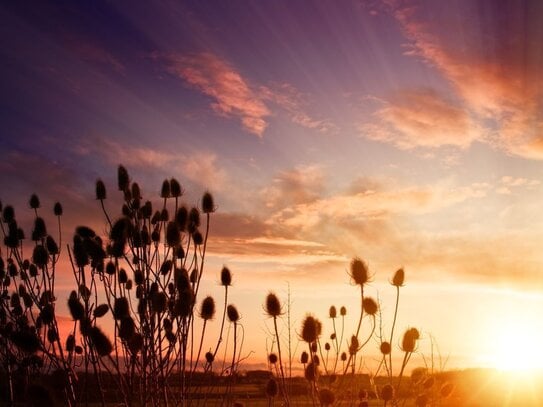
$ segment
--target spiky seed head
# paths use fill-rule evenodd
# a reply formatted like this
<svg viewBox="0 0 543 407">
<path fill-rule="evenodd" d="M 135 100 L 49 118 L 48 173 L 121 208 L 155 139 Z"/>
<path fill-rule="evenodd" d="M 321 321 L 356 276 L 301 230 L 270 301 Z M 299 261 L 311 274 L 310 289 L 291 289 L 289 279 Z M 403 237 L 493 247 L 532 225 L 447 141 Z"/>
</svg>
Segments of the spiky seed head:
<svg viewBox="0 0 543 407">
<path fill-rule="evenodd" d="M 340 309 L 340 315 L 342 316 L 346 316 L 347 311 L 345 306 L 342 306 Z"/>
<path fill-rule="evenodd" d="M 53 238 L 49 235 L 46 238 L 46 247 L 49 254 L 54 256 L 55 255 L 59 254 L 59 249 L 57 244 Z"/>
<path fill-rule="evenodd" d="M 332 333 L 330 336 L 330 340 L 335 340 L 337 336 L 336 337 L 336 333 Z"/>
<path fill-rule="evenodd" d="M 226 287 L 231 285 L 232 281 L 232 275 L 229 269 L 225 266 L 224 266 L 221 271 L 221 285 Z"/>
<path fill-rule="evenodd" d="M 270 398 L 277 396 L 278 392 L 278 386 L 277 382 L 274 378 L 270 378 L 267 383 L 266 388 L 266 395 Z"/>
<path fill-rule="evenodd" d="M 119 271 L 118 278 L 119 283 L 121 284 L 125 284 L 128 280 L 128 278 L 126 270 L 123 269 L 125 268 L 121 268 Z"/>
<path fill-rule="evenodd" d="M 65 347 L 68 352 L 72 352 L 74 350 L 75 344 L 75 338 L 73 334 L 71 334 L 67 336 Z"/>
<path fill-rule="evenodd" d="M 326 351 L 330 351 L 331 347 L 329 343 L 327 342 L 326 341 L 324 348 L 325 346 L 325 349 Z"/>
<path fill-rule="evenodd" d="M 192 207 L 188 215 L 188 225 L 187 223 L 189 233 L 193 233 L 199 226 L 200 228 L 200 213 L 198 209 L 194 207 Z"/>
<path fill-rule="evenodd" d="M 376 301 L 373 298 L 369 297 L 365 297 L 362 302 L 363 308 L 366 313 L 371 316 L 375 316 L 377 313 L 378 309 L 378 305 Z"/>
<path fill-rule="evenodd" d="M 208 364 L 212 364 L 214 360 L 214 356 L 213 353 L 208 351 L 207 353 L 206 351 L 205 357 L 206 361 Z"/>
<path fill-rule="evenodd" d="M 171 271 L 173 266 L 173 264 L 172 260 L 168 259 L 163 262 L 160 268 L 160 273 L 164 276 L 168 275 Z"/>
<path fill-rule="evenodd" d="M 265 306 L 266 313 L 271 317 L 276 317 L 280 315 L 281 315 L 282 310 L 281 309 L 281 304 L 278 298 L 275 293 L 271 292 L 267 295 L 266 299 Z"/>
<path fill-rule="evenodd" d="M 55 318 L 55 313 L 54 308 L 52 304 L 49 303 L 44 305 L 40 313 L 40 316 L 44 324 L 49 324 L 53 322 Z"/>
<path fill-rule="evenodd" d="M 201 318 L 207 321 L 213 319 L 216 311 L 215 302 L 213 298 L 214 297 L 208 296 L 206 297 L 205 297 L 201 304 L 200 314 Z"/>
<path fill-rule="evenodd" d="M 119 297 L 114 300 L 113 315 L 116 320 L 120 320 L 125 317 L 129 317 L 129 304 L 127 298 L 123 297 Z"/>
<path fill-rule="evenodd" d="M 36 209 L 40 208 L 40 201 L 37 195 L 36 194 L 32 194 L 29 200 L 29 204 L 31 209 Z"/>
<path fill-rule="evenodd" d="M 167 179 L 163 181 L 160 194 L 160 197 L 165 199 L 170 198 L 171 194 L 170 182 Z"/>
<path fill-rule="evenodd" d="M 194 244 L 198 246 L 203 244 L 204 240 L 203 236 L 200 231 L 197 230 L 192 233 L 192 237 Z"/>
<path fill-rule="evenodd" d="M 45 222 L 42 217 L 36 217 L 34 223 L 34 228 L 32 232 L 32 240 L 37 241 L 43 238 L 47 235 L 47 230 Z"/>
<path fill-rule="evenodd" d="M 182 318 L 188 317 L 190 315 L 194 302 L 195 297 L 192 288 L 188 287 L 180 291 L 178 300 L 175 302 L 175 306 L 174 313 Z"/>
<path fill-rule="evenodd" d="M 232 322 L 236 323 L 240 318 L 239 313 L 237 309 L 234 305 L 230 304 L 227 307 L 227 313 L 228 319 Z"/>
<path fill-rule="evenodd" d="M 63 208 L 61 204 L 58 202 L 56 202 L 53 209 L 55 217 L 56 216 L 62 216 L 63 212 Z"/>
<path fill-rule="evenodd" d="M 106 274 L 111 275 L 115 274 L 116 269 L 115 264 L 111 261 L 109 261 L 106 265 L 105 270 Z"/>
<path fill-rule="evenodd" d="M 202 211 L 207 214 L 211 213 L 215 211 L 215 206 L 213 197 L 211 193 L 209 192 L 205 192 L 202 198 Z"/>
<path fill-rule="evenodd" d="M 84 317 L 84 307 L 82 303 L 78 300 L 77 293 L 74 289 L 71 293 L 68 300 L 68 307 L 72 317 L 75 321 L 80 320 Z"/>
<path fill-rule="evenodd" d="M 352 355 L 356 354 L 358 351 L 360 347 L 359 341 L 357 337 L 354 335 L 352 335 L 351 340 L 349 347 L 349 353 Z"/>
<path fill-rule="evenodd" d="M 187 226 L 188 215 L 188 211 L 186 207 L 182 206 L 177 210 L 176 215 L 176 219 L 175 219 L 181 231 L 185 231 Z"/>
<path fill-rule="evenodd" d="M 56 342 L 59 338 L 58 331 L 52 326 L 48 328 L 47 333 L 47 340 L 51 343 L 52 343 Z"/>
<path fill-rule="evenodd" d="M 129 186 L 130 181 L 129 177 L 128 172 L 124 166 L 120 165 L 119 165 L 117 173 L 118 177 L 117 176 L 118 183 L 118 187 L 119 191 L 127 191 Z"/>
<path fill-rule="evenodd" d="M 163 292 L 156 292 L 151 296 L 153 311 L 160 314 L 165 312 L 167 307 L 167 297 L 165 293 Z"/>
<path fill-rule="evenodd" d="M 306 367 L 304 373 L 305 378 L 310 382 L 315 382 L 318 376 L 318 367 L 314 362 L 310 362 Z"/>
<path fill-rule="evenodd" d="M 319 399 L 322 406 L 330 406 L 334 404 L 335 400 L 335 395 L 333 391 L 327 388 L 324 388 L 319 391 Z"/>
<path fill-rule="evenodd" d="M 271 353 L 268 355 L 268 359 L 270 364 L 274 364 L 278 362 L 278 358 L 277 354 L 273 353 Z"/>
<path fill-rule="evenodd" d="M 318 339 L 319 333 L 319 327 L 318 329 L 319 322 L 316 318 L 311 315 L 307 315 L 302 323 L 302 329 L 301 336 L 304 341 L 310 344 L 314 342 Z"/>
<path fill-rule="evenodd" d="M 167 245 L 171 247 L 175 247 L 178 246 L 181 240 L 181 237 L 179 229 L 177 223 L 172 221 L 168 223 L 166 233 L 166 239 Z"/>
<path fill-rule="evenodd" d="M 180 184 L 177 179 L 173 178 L 171 178 L 170 181 L 170 193 L 172 197 L 177 198 L 183 195 L 183 190 Z"/>
<path fill-rule="evenodd" d="M 47 251 L 43 245 L 36 245 L 33 250 L 32 260 L 37 267 L 42 268 L 46 266 L 48 262 L 49 258 L 49 255 Z"/>
<path fill-rule="evenodd" d="M 97 201 L 98 200 L 105 200 L 106 198 L 106 188 L 104 182 L 100 179 L 99 178 L 96 182 L 95 192 Z"/>
<path fill-rule="evenodd" d="M 137 200 L 141 200 L 142 196 L 140 187 L 138 183 L 137 182 L 133 182 L 131 186 L 131 191 L 132 199 Z"/>
<path fill-rule="evenodd" d="M 385 341 L 386 342 L 382 342 L 380 346 L 380 350 L 383 355 L 387 355 L 390 354 L 391 350 L 391 345 L 390 343 Z"/>
<path fill-rule="evenodd" d="M 341 355 L 341 359 L 344 363 L 347 359 L 347 355 L 346 352 L 342 352 Z"/>
<path fill-rule="evenodd" d="M 337 316 L 337 311 L 336 307 L 332 305 L 329 309 L 329 317 L 333 319 L 335 319 Z"/>
<path fill-rule="evenodd" d="M 144 340 L 142 335 L 137 332 L 132 335 L 128 342 L 128 346 L 130 351 L 133 355 L 136 355 L 143 347 Z"/>
<path fill-rule="evenodd" d="M 14 209 L 12 206 L 8 205 L 4 207 L 2 213 L 4 222 L 9 224 L 15 221 L 15 214 Z"/>
<path fill-rule="evenodd" d="M 108 337 L 96 326 L 91 326 L 88 331 L 88 336 L 91 343 L 94 347 L 99 356 L 107 356 L 112 352 L 113 348 L 112 344 Z"/>
<path fill-rule="evenodd" d="M 399 268 L 395 273 L 392 280 L 392 285 L 398 287 L 399 287 L 403 286 L 405 277 L 405 273 L 403 268 Z"/>
<path fill-rule="evenodd" d="M 95 318 L 99 318 L 103 316 L 108 312 L 109 308 L 110 307 L 106 304 L 100 304 L 94 309 L 93 314 Z"/>
<path fill-rule="evenodd" d="M 160 213 L 160 221 L 165 222 L 167 222 L 169 219 L 169 213 L 167 209 L 165 207 Z"/>
<path fill-rule="evenodd" d="M 414 352 L 414 351 L 416 347 L 416 341 L 419 339 L 420 335 L 417 329 L 415 328 L 410 328 L 405 331 L 402 341 L 402 345 L 401 347 L 404 352 L 409 352 L 407 353 Z"/>
<path fill-rule="evenodd" d="M 313 342 L 313 344 L 312 342 L 310 346 L 311 348 L 311 352 L 315 353 L 316 351 L 317 353 L 318 349 L 317 342 Z"/>
<path fill-rule="evenodd" d="M 391 384 L 386 384 L 381 390 L 380 395 L 381 399 L 388 402 L 389 401 L 393 399 L 394 395 L 394 389 Z"/>
<path fill-rule="evenodd" d="M 300 362 L 303 364 L 306 364 L 308 362 L 309 356 L 307 352 L 305 351 L 303 351 L 300 358 Z"/>
<path fill-rule="evenodd" d="M 350 275 L 352 280 L 354 284 L 362 286 L 369 281 L 369 273 L 367 264 L 361 259 L 357 257 L 352 259 L 350 266 Z"/>
<path fill-rule="evenodd" d="M 128 316 L 121 319 L 119 327 L 119 336 L 122 340 L 127 341 L 135 334 L 135 325 L 133 319 Z"/>
</svg>

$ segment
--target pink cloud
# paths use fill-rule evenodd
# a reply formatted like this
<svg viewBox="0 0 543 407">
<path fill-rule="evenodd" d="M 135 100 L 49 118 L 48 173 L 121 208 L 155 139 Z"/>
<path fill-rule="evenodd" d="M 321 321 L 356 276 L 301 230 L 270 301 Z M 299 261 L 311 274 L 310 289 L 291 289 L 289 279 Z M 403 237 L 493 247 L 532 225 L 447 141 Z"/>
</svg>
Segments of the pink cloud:
<svg viewBox="0 0 543 407">
<path fill-rule="evenodd" d="M 215 55 L 210 53 L 190 54 L 192 55 L 170 54 L 162 55 L 167 64 L 169 72 L 181 78 L 214 100 L 212 107 L 217 113 L 229 116 L 235 116 L 240 119 L 244 128 L 257 136 L 261 137 L 268 124 L 265 119 L 272 114 L 259 95 L 249 84 L 235 68 Z"/>
<path fill-rule="evenodd" d="M 508 18 L 503 27 L 495 28 L 490 32 L 495 35 L 503 31 L 507 36 L 506 41 L 498 37 L 484 36 L 485 45 L 473 40 L 470 35 L 479 38 L 486 33 L 483 20 L 481 27 L 466 25 L 453 25 L 445 29 L 442 24 L 449 24 L 451 19 L 430 21 L 422 17 L 423 9 L 409 3 L 387 0 L 385 3 L 402 28 L 409 42 L 406 54 L 421 58 L 427 63 L 437 69 L 448 80 L 456 94 L 464 103 L 465 109 L 477 117 L 480 123 L 485 123 L 489 132 L 493 130 L 493 137 L 485 137 L 485 141 L 510 153 L 528 158 L 543 159 L 543 117 L 540 112 L 543 93 L 543 82 L 540 74 L 539 51 L 531 42 L 525 40 L 524 35 L 527 29 L 524 25 L 519 25 L 517 21 L 524 21 L 524 24 L 534 24 L 533 20 L 519 20 L 512 17 Z M 442 33 L 457 30 L 463 34 L 466 39 L 456 46 Z"/>
<path fill-rule="evenodd" d="M 475 140 L 481 137 L 481 132 L 466 111 L 456 106 L 431 89 L 418 89 L 397 92 L 374 115 L 377 120 L 360 126 L 360 130 L 365 137 L 374 140 L 391 143 L 402 149 L 409 149 L 417 147 L 439 147 L 447 145 L 466 148 Z"/>
</svg>

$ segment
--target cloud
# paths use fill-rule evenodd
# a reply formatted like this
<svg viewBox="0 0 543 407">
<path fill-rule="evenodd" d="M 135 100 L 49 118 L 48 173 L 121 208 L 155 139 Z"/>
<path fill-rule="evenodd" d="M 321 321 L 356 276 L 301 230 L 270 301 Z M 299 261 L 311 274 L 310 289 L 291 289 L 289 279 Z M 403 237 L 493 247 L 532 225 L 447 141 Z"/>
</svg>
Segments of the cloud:
<svg viewBox="0 0 543 407">
<path fill-rule="evenodd" d="M 224 189 L 228 178 L 224 169 L 217 167 L 217 154 L 209 152 L 199 151 L 183 154 L 149 148 L 126 145 L 101 137 L 94 137 L 81 143 L 76 148 L 76 152 L 81 155 L 96 154 L 102 156 L 110 163 L 116 165 L 120 163 L 128 167 L 160 169 L 169 168 L 172 173 L 178 173 L 195 183 L 204 187 L 217 191 Z"/>
<path fill-rule="evenodd" d="M 249 84 L 235 68 L 212 53 L 204 53 L 184 55 L 171 53 L 160 56 L 165 60 L 169 72 L 179 77 L 213 99 L 212 107 L 217 113 L 227 116 L 235 116 L 239 118 L 247 131 L 261 137 L 268 125 L 266 118 L 272 114 L 257 92 Z"/>
<path fill-rule="evenodd" d="M 430 18 L 423 7 L 417 3 L 388 0 L 384 2 L 399 23 L 409 41 L 407 54 L 421 59 L 438 70 L 450 84 L 457 97 L 463 101 L 464 109 L 474 116 L 492 137 L 485 136 L 485 141 L 509 153 L 528 158 L 543 159 L 543 116 L 540 109 L 543 92 L 543 83 L 540 73 L 540 53 L 537 45 L 543 40 L 537 19 L 524 15 L 524 8 L 506 7 L 495 3 L 491 19 L 483 19 L 479 13 L 477 23 L 450 18 L 450 11 L 445 7 Z M 463 40 L 459 41 L 447 34 L 451 32 L 461 32 Z M 475 137 L 478 131 L 476 126 L 472 133 Z M 532 37 L 526 41 L 527 32 Z M 474 138 L 468 137 L 465 142 Z"/>
<path fill-rule="evenodd" d="M 308 103 L 308 96 L 304 94 L 288 83 L 265 85 L 250 84 L 246 78 L 228 62 L 211 53 L 205 52 L 194 54 L 154 54 L 154 57 L 164 60 L 170 73 L 177 76 L 214 100 L 211 106 L 219 115 L 238 117 L 243 127 L 249 132 L 262 137 L 269 124 L 269 118 L 279 111 L 285 112 L 291 122 L 306 128 L 313 129 L 323 133 L 333 132 L 338 128 L 329 120 L 315 118 L 306 111 Z M 272 111 L 271 106 L 275 108 L 276 112 Z"/>
<path fill-rule="evenodd" d="M 432 89 L 412 89 L 398 92 L 385 102 L 385 105 L 374 113 L 376 121 L 362 125 L 359 129 L 364 136 L 373 140 L 390 143 L 402 149 L 411 149 L 417 147 L 435 148 L 448 145 L 463 148 L 469 147 L 473 141 L 481 137 L 481 133 L 469 116 L 466 111 L 452 104 Z"/>
</svg>

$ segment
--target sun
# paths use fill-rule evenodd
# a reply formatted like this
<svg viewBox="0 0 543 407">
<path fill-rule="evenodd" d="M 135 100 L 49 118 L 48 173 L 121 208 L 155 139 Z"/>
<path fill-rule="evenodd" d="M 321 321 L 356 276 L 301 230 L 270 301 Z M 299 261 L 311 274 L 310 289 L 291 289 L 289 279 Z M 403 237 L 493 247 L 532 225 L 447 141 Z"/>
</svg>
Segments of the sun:
<svg viewBox="0 0 543 407">
<path fill-rule="evenodd" d="M 527 318 L 506 318 L 500 326 L 493 329 L 486 345 L 487 352 L 484 358 L 489 366 L 504 371 L 511 371 L 519 373 L 524 372 L 532 372 L 538 370 L 543 370 L 543 327 L 539 319 L 531 320 Z"/>
</svg>

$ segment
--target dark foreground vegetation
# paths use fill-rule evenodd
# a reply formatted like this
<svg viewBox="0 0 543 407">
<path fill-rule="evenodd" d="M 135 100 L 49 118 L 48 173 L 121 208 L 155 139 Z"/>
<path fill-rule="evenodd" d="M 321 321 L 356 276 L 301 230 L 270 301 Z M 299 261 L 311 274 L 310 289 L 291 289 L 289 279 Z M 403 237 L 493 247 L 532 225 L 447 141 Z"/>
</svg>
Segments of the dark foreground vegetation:
<svg viewBox="0 0 543 407">
<path fill-rule="evenodd" d="M 29 206 L 34 215 L 33 227 L 28 232 L 19 227 L 13 206 L 2 206 L 1 230 L 4 244 L 0 262 L 0 384 L 0 397 L 6 404 L 23 403 L 38 405 L 116 404 L 133 405 L 255 405 L 257 399 L 269 405 L 368 405 L 401 406 L 407 398 L 418 406 L 445 405 L 453 392 L 455 384 L 431 370 L 421 369 L 409 378 L 407 367 L 413 354 L 417 352 L 420 333 L 416 328 L 408 328 L 399 335 L 395 330 L 401 289 L 405 278 L 404 269 L 397 270 L 390 279 L 396 294 L 393 315 L 382 315 L 379 301 L 364 294 L 372 275 L 363 259 L 355 258 L 350 262 L 350 280 L 360 301 L 355 327 L 345 327 L 346 308 L 331 306 L 324 322 L 315 315 L 307 314 L 298 332 L 304 349 L 300 355 L 292 355 L 292 329 L 290 325 L 290 301 L 286 305 L 271 291 L 264 299 L 265 313 L 273 325 L 267 372 L 241 375 L 243 333 L 238 309 L 227 300 L 233 277 L 227 266 L 219 272 L 224 295 L 219 300 L 201 295 L 210 223 L 216 208 L 211 194 L 206 191 L 197 207 L 186 207 L 182 201 L 183 189 L 176 179 L 164 180 L 157 201 L 144 200 L 140 186 L 131 180 L 126 168 L 119 166 L 117 188 L 123 199 L 119 214 L 113 216 L 107 208 L 105 184 L 99 179 L 96 184 L 97 207 L 102 211 L 107 231 L 103 236 L 87 226 L 77 226 L 67 245 L 62 240 L 62 205 L 54 204 L 52 214 L 43 208 L 37 195 L 31 195 Z M 57 295 L 54 279 L 58 274 L 61 254 L 67 258 L 73 277 L 73 290 L 65 297 Z M 372 375 L 360 376 L 365 348 L 378 341 L 382 362 Z M 61 338 L 57 308 L 59 303 L 67 304 L 70 316 L 69 334 Z M 208 350 L 203 348 L 207 324 L 213 320 L 220 324 L 219 335 Z M 303 378 L 292 378 L 293 363 L 303 369 Z M 288 318 L 288 335 L 281 334 L 277 324 Z M 53 216 L 55 220 L 47 226 L 44 218 Z"/>
</svg>

